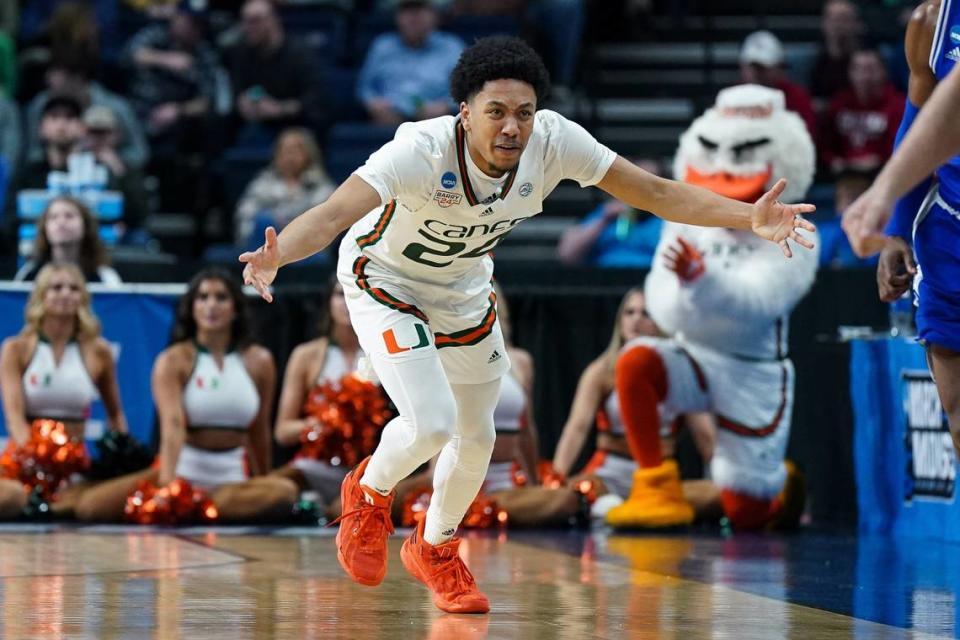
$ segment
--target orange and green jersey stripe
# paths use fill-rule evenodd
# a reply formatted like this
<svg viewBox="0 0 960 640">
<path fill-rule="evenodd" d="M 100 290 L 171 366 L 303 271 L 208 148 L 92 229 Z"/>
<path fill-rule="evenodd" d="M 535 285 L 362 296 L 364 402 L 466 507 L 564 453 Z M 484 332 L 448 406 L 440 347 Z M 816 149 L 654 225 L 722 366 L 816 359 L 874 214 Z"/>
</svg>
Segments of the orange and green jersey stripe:
<svg viewBox="0 0 960 640">
<path fill-rule="evenodd" d="M 391 200 L 384 208 L 373 229 L 368 233 L 356 239 L 358 246 L 362 249 L 376 244 L 382 237 L 393 216 L 396 209 L 396 200 Z"/>
<path fill-rule="evenodd" d="M 408 303 L 404 302 L 381 288 L 370 286 L 366 275 L 364 271 L 365 266 L 370 262 L 369 258 L 362 256 L 355 260 L 352 271 L 356 278 L 356 283 L 358 287 L 369 295 L 376 301 L 391 309 L 412 315 L 426 323 L 429 322 L 427 316 L 419 309 L 415 306 Z"/>
<path fill-rule="evenodd" d="M 496 310 L 496 297 L 495 293 L 491 292 L 489 298 L 489 306 L 483 319 L 479 325 L 450 334 L 435 333 L 435 345 L 438 349 L 447 347 L 470 346 L 480 342 L 491 333 L 497 317 Z"/>
</svg>

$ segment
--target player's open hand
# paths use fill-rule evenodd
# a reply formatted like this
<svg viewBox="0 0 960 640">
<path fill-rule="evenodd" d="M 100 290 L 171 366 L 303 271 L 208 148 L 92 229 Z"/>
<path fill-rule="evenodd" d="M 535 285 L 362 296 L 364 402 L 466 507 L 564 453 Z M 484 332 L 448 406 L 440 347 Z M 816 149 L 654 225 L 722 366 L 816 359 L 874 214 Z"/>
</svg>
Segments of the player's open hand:
<svg viewBox="0 0 960 640">
<path fill-rule="evenodd" d="M 272 295 L 269 288 L 275 278 L 280 266 L 280 257 L 276 230 L 271 226 L 265 230 L 265 244 L 253 252 L 245 252 L 239 256 L 239 260 L 246 264 L 243 273 L 243 279 L 245 284 L 253 286 L 267 302 L 272 302 Z"/>
<path fill-rule="evenodd" d="M 883 196 L 874 185 L 858 197 L 843 213 L 841 226 L 846 234 L 854 253 L 859 257 L 864 258 L 876 253 L 885 247 L 886 239 L 883 230 L 892 212 L 894 205 L 893 201 Z"/>
<path fill-rule="evenodd" d="M 812 249 L 815 245 L 799 231 L 815 232 L 816 228 L 812 223 L 802 218 L 802 214 L 815 212 L 815 206 L 808 204 L 783 204 L 778 199 L 787 185 L 786 180 L 781 179 L 754 204 L 751 219 L 753 232 L 762 238 L 778 244 L 786 257 L 792 257 L 792 250 L 789 243 L 791 240 L 804 248 Z"/>
<path fill-rule="evenodd" d="M 898 299 L 911 288 L 913 279 L 917 272 L 916 264 L 911 246 L 904 239 L 897 237 L 889 237 L 880 255 L 878 264 L 877 275 L 878 288 L 880 299 L 884 302 L 892 302 Z"/>
</svg>

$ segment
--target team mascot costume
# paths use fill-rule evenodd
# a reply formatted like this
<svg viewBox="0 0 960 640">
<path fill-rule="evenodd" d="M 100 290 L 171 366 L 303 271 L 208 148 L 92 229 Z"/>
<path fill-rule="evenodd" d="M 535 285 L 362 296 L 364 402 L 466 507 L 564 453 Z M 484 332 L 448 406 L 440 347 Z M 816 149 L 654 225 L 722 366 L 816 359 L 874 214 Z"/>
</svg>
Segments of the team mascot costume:
<svg viewBox="0 0 960 640">
<path fill-rule="evenodd" d="M 720 506 L 734 528 L 753 529 L 775 524 L 791 507 L 787 498 L 794 476 L 784 461 L 794 397 L 794 369 L 786 351 L 789 313 L 814 283 L 818 253 L 794 246 L 793 259 L 786 259 L 777 245 L 760 239 L 750 232 L 669 224 L 664 229 L 645 288 L 649 314 L 669 338 L 638 338 L 625 345 L 616 365 L 616 386 L 632 455 L 639 463 L 628 500 L 607 512 L 607 523 L 616 528 L 657 528 L 689 524 L 697 512 Z M 698 118 L 682 136 L 674 167 L 676 178 L 746 202 L 754 202 L 783 177 L 789 182 L 781 198 L 788 202 L 800 201 L 812 182 L 815 163 L 814 144 L 801 118 L 785 110 L 783 92 L 755 85 L 743 85 L 720 91 L 715 105 Z M 658 408 L 672 413 L 711 412 L 716 420 L 716 441 L 709 469 L 707 499 L 693 500 L 684 490 L 675 461 L 660 457 Z"/>
</svg>

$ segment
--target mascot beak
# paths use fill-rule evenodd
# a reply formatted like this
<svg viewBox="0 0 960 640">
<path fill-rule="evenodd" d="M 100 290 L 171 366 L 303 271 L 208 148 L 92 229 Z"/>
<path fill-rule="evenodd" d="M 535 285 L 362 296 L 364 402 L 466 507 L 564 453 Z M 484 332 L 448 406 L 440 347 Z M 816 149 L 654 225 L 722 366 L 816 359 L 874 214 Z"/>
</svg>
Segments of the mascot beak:
<svg viewBox="0 0 960 640">
<path fill-rule="evenodd" d="M 772 168 L 768 166 L 765 172 L 743 176 L 722 172 L 707 174 L 698 172 L 695 168 L 688 166 L 686 170 L 685 182 L 706 188 L 720 195 L 745 202 L 753 203 L 765 193 L 772 174 Z"/>
</svg>

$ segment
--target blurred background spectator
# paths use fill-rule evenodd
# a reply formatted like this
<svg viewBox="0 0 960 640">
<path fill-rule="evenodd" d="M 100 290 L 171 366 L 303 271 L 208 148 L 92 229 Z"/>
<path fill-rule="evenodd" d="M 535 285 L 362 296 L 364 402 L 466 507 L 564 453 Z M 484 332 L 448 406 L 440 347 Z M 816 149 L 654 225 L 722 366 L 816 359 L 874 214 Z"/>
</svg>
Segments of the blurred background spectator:
<svg viewBox="0 0 960 640">
<path fill-rule="evenodd" d="M 786 109 L 797 113 L 804 121 L 811 136 L 816 134 L 816 120 L 810 95 L 804 87 L 790 80 L 786 74 L 784 48 L 779 39 L 770 31 L 758 31 L 749 35 L 743 42 L 739 57 L 740 67 L 740 79 L 742 83 L 757 84 L 780 90 L 784 93 Z"/>
<path fill-rule="evenodd" d="M 143 127 L 126 99 L 108 90 L 98 83 L 90 79 L 90 69 L 79 67 L 69 63 L 56 61 L 51 65 L 46 74 L 47 90 L 40 93 L 27 106 L 27 121 L 28 139 L 27 160 L 36 160 L 43 154 L 42 145 L 38 135 L 39 129 L 38 125 L 46 103 L 52 93 L 71 94 L 77 99 L 83 109 L 93 105 L 108 107 L 117 118 L 122 140 L 120 154 L 130 165 L 139 168 L 144 167 L 149 157 L 149 149 Z"/>
<path fill-rule="evenodd" d="M 858 6 L 850 0 L 827 0 L 823 6 L 821 24 L 821 40 L 818 53 L 811 70 L 809 85 L 812 95 L 817 98 L 827 99 L 848 86 L 848 70 L 850 58 L 853 52 L 861 46 L 861 39 L 865 31 Z"/>
<path fill-rule="evenodd" d="M 47 188 L 47 176 L 52 171 L 66 171 L 68 158 L 73 153 L 78 152 L 84 137 L 83 112 L 80 102 L 74 95 L 66 93 L 50 94 L 42 103 L 39 120 L 31 131 L 32 137 L 36 137 L 39 147 L 39 154 L 28 159 L 17 183 L 17 190 L 26 188 L 43 189 Z"/>
<path fill-rule="evenodd" d="M 662 220 L 650 213 L 638 211 L 619 201 L 610 199 L 597 206 L 578 224 L 567 229 L 560 239 L 557 249 L 557 258 L 566 265 L 587 265 L 601 267 L 618 267 L 649 268 L 660 237 Z M 656 162 L 648 160 L 637 160 L 637 165 L 656 175 L 662 174 L 662 168 Z"/>
<path fill-rule="evenodd" d="M 107 168 L 108 178 L 104 188 L 120 192 L 123 196 L 123 215 L 122 222 L 124 226 L 123 241 L 130 241 L 125 236 L 141 228 L 147 213 L 147 201 L 143 173 L 136 167 L 125 161 L 120 153 L 122 133 L 115 115 L 107 106 L 90 106 L 83 116 L 84 134 L 83 149 L 92 153 L 97 163 Z"/>
<path fill-rule="evenodd" d="M 241 13 L 242 39 L 228 55 L 230 74 L 234 96 L 236 112 L 241 122 L 239 141 L 243 143 L 269 144 L 281 129 L 288 126 L 306 126 L 317 132 L 322 131 L 326 122 L 326 115 L 318 60 L 313 60 L 309 51 L 287 34 L 273 4 L 267 0 L 248 0 L 243 6 Z"/>
<path fill-rule="evenodd" d="M 136 33 L 126 45 L 123 60 L 130 73 L 129 94 L 134 110 L 147 127 L 154 153 L 168 146 L 174 147 L 186 137 L 182 135 L 214 108 L 218 98 L 218 76 L 222 73 L 215 50 L 205 39 L 203 14 L 194 10 L 189 2 L 181 2 L 172 8 L 169 17 L 161 23 L 151 24 Z M 194 125 L 193 132 L 198 133 Z"/>
<path fill-rule="evenodd" d="M 19 39 L 21 44 L 19 99 L 26 103 L 46 88 L 46 72 L 51 63 L 70 64 L 73 68 L 86 70 L 92 75 L 104 62 L 101 57 L 101 44 L 110 38 L 104 38 L 104 29 L 110 30 L 116 18 L 116 3 L 101 0 L 94 5 L 84 2 L 58 2 L 54 0 L 40 0 L 36 2 L 24 3 Z"/>
<path fill-rule="evenodd" d="M 860 49 L 851 56 L 849 66 L 850 86 L 835 93 L 824 116 L 820 150 L 821 161 L 838 180 L 864 175 L 867 184 L 889 158 L 904 109 L 904 97 L 889 80 L 880 53 L 874 49 Z"/>
<path fill-rule="evenodd" d="M 7 97 L 0 95 L 0 204 L 5 201 L 6 188 L 11 182 L 18 166 L 22 141 L 20 117 L 19 110 L 16 104 Z"/>
<path fill-rule="evenodd" d="M 330 178 L 323 167 L 322 154 L 312 134 L 304 128 L 290 128 L 281 133 L 275 145 L 271 165 L 259 173 L 246 189 L 238 204 L 235 216 L 236 243 L 245 247 L 256 247 L 262 243 L 264 229 L 271 225 L 280 230 L 294 218 L 309 208 L 326 200 L 335 191 L 336 185 Z"/>
<path fill-rule="evenodd" d="M 456 36 L 436 30 L 438 14 L 431 0 L 396 0 L 395 5 L 395 32 L 381 34 L 372 43 L 358 78 L 357 95 L 373 122 L 384 125 L 395 125 L 407 120 L 420 120 L 452 113 L 456 107 L 449 95 L 449 77 L 465 44 Z"/>
<path fill-rule="evenodd" d="M 89 208 L 80 200 L 66 196 L 59 196 L 51 199 L 37 224 L 37 233 L 31 258 L 18 270 L 13 279 L 17 281 L 32 281 L 42 267 L 51 262 L 75 264 L 82 271 L 87 281 L 113 285 L 121 283 L 121 278 L 110 265 L 106 249 L 99 235 L 98 225 Z"/>
</svg>

